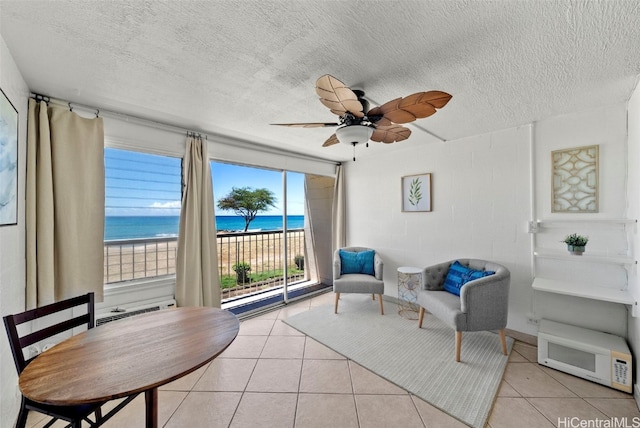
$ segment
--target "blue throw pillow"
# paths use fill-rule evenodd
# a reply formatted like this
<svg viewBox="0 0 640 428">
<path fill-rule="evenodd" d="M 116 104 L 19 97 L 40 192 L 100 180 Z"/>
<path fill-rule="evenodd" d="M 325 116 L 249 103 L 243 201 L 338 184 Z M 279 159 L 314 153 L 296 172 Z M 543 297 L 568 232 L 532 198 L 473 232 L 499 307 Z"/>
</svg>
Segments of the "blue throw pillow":
<svg viewBox="0 0 640 428">
<path fill-rule="evenodd" d="M 358 252 L 351 252 L 340 249 L 339 253 L 341 261 L 341 274 L 361 273 L 363 274 L 374 275 L 374 260 L 375 250 L 369 250 Z"/>
<path fill-rule="evenodd" d="M 466 283 L 473 280 L 495 274 L 495 271 L 481 271 L 468 268 L 463 265 L 456 260 L 450 267 L 445 280 L 444 290 L 459 296 L 461 287 Z"/>
</svg>

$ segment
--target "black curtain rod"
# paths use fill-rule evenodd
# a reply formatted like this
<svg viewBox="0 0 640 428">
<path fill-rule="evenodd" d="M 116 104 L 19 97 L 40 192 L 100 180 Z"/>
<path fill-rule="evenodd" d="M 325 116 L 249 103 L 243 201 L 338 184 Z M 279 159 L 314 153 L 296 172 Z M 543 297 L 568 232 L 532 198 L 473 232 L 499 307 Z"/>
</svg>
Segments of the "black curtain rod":
<svg viewBox="0 0 640 428">
<path fill-rule="evenodd" d="M 50 100 L 50 97 L 43 95 L 35 93 L 31 93 L 31 98 L 33 98 L 37 101 L 43 101 L 48 104 Z"/>
<path fill-rule="evenodd" d="M 191 133 L 202 136 L 204 134 L 205 140 L 208 140 L 208 133 L 202 133 L 178 126 L 164 123 L 144 118 L 103 109 L 102 113 L 113 118 L 133 122 L 137 122 L 141 125 L 169 131 L 180 134 Z M 269 153 L 276 153 L 280 155 L 287 156 L 298 157 L 302 159 L 331 164 L 339 166 L 340 162 L 304 155 L 300 153 L 290 152 L 284 152 L 268 146 L 264 146 L 248 140 L 239 139 L 226 135 L 222 135 L 213 133 L 213 135 L 218 135 L 225 140 L 238 141 L 245 144 L 255 145 L 262 148 L 257 149 Z M 38 101 L 44 101 L 48 104 L 52 102 L 62 105 L 68 105 L 71 111 L 73 105 L 89 110 L 95 110 L 97 116 L 101 111 L 97 108 L 79 103 L 66 101 L 58 99 L 45 95 L 32 92 L 30 96 Z"/>
<path fill-rule="evenodd" d="M 202 138 L 202 134 L 191 131 L 187 131 L 186 133 L 187 137 Z M 208 137 L 205 133 L 204 139 L 205 137 L 205 140 L 208 140 Z"/>
<path fill-rule="evenodd" d="M 202 137 L 201 133 L 176 126 L 154 121 L 152 120 L 107 110 L 103 110 L 103 112 L 114 117 L 127 120 L 128 121 L 131 119 L 152 127 L 159 128 L 170 129 L 175 132 L 191 134 L 195 136 L 197 135 Z M 90 106 L 84 104 L 57 99 L 49 96 L 33 92 L 29 96 L 39 102 L 43 101 L 48 105 L 52 102 L 61 105 L 67 105 L 70 111 L 73 111 L 74 105 L 87 110 L 95 110 L 96 117 L 99 117 L 100 109 L 96 107 Z M 208 140 L 206 133 L 204 138 Z"/>
</svg>

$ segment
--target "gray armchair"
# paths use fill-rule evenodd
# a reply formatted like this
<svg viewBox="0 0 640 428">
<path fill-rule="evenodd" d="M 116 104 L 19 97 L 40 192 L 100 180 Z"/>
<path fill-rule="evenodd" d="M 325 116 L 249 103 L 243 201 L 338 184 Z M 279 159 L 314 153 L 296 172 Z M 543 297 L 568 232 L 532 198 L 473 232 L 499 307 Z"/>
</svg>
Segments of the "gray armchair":
<svg viewBox="0 0 640 428">
<path fill-rule="evenodd" d="M 460 264 L 468 268 L 480 271 L 494 271 L 495 274 L 466 282 L 459 290 L 460 297 L 444 289 L 445 279 L 454 260 L 434 265 L 423 270 L 423 283 L 417 299 L 420 308 L 419 315 L 419 328 L 422 328 L 425 310 L 429 312 L 450 326 L 455 330 L 455 358 L 459 363 L 463 331 L 472 331 L 495 330 L 499 331 L 503 354 L 507 354 L 505 331 L 508 313 L 508 298 L 510 282 L 510 272 L 506 267 L 492 262 L 476 259 L 458 259 Z"/>
<path fill-rule="evenodd" d="M 343 268 L 339 250 L 334 251 L 333 264 L 333 289 L 335 293 L 335 307 L 334 311 L 337 315 L 339 298 L 341 293 L 362 293 L 371 294 L 374 301 L 376 293 L 379 297 L 380 311 L 383 316 L 384 314 L 383 302 L 382 295 L 384 292 L 383 271 L 383 261 L 376 251 L 374 254 L 373 265 L 373 275 L 365 273 L 343 273 Z M 346 247 L 341 250 L 353 253 L 358 253 L 366 251 L 373 251 L 372 249 L 363 247 Z"/>
</svg>

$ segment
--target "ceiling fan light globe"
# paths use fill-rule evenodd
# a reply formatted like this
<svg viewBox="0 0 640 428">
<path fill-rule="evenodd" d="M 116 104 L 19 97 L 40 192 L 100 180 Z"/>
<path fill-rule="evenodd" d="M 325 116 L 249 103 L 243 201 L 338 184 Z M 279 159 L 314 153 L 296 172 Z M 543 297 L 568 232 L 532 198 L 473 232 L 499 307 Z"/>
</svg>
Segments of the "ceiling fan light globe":
<svg viewBox="0 0 640 428">
<path fill-rule="evenodd" d="M 368 142 L 373 132 L 373 128 L 367 126 L 361 125 L 353 125 L 349 126 L 346 126 L 336 129 L 336 135 L 339 141 L 344 144 L 351 145 L 355 145 Z"/>
</svg>

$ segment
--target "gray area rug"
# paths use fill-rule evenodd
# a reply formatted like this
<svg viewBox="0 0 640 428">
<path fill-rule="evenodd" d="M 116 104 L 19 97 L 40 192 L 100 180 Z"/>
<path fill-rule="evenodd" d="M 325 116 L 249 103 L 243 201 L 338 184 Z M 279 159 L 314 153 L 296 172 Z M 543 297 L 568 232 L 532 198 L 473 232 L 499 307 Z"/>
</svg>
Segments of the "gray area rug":
<svg viewBox="0 0 640 428">
<path fill-rule="evenodd" d="M 380 315 L 378 302 L 365 295 L 343 295 L 340 300 L 338 315 L 333 313 L 333 305 L 320 306 L 290 317 L 284 322 L 328 347 L 417 396 L 472 427 L 484 427 L 507 364 L 508 357 L 502 354 L 499 336 L 491 332 L 475 332 L 463 333 L 461 363 L 456 363 L 454 359 L 454 330 L 427 313 L 421 330 L 416 320 L 409 320 L 398 315 L 397 305 L 385 301 L 385 316 Z M 510 354 L 514 339 L 507 338 L 508 350 Z"/>
</svg>

